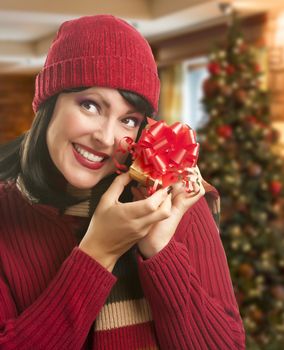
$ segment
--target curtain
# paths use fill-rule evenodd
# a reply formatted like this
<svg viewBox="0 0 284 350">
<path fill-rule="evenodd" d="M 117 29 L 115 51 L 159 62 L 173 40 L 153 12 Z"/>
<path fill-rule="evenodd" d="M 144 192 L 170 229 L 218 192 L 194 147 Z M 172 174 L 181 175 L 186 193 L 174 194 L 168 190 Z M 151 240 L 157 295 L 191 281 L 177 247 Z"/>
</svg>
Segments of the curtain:
<svg viewBox="0 0 284 350">
<path fill-rule="evenodd" d="M 181 121 L 182 113 L 182 91 L 183 83 L 182 64 L 176 64 L 174 65 L 167 66 L 159 69 L 159 74 L 161 82 L 161 90 L 159 106 L 159 118 L 165 120 L 168 124 L 172 124 L 177 121 Z"/>
</svg>

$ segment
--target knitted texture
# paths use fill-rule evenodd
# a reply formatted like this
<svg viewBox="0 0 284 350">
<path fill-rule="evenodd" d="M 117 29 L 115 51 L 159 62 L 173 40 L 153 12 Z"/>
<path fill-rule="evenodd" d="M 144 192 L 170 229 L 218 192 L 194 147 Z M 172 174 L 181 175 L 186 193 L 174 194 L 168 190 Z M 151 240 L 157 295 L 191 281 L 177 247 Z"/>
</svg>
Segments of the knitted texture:
<svg viewBox="0 0 284 350">
<path fill-rule="evenodd" d="M 35 87 L 35 94 L 33 102 L 33 110 L 37 111 L 41 103 L 53 95 L 68 88 L 97 86 L 124 90 L 136 93 L 145 98 L 157 112 L 160 87 L 156 64 L 150 46 L 137 30 L 123 20 L 110 15 L 99 15 L 97 16 L 87 16 L 65 22 L 61 26 L 49 50 L 45 64 L 41 72 L 37 75 Z"/>
<path fill-rule="evenodd" d="M 0 325 L 0 349 L 11 350 L 29 350 L 33 349 L 56 350 L 209 350 L 244 350 L 244 333 L 232 287 L 225 256 L 217 229 L 204 198 L 188 211 L 180 223 L 173 240 L 158 254 L 151 259 L 143 260 L 131 250 L 118 260 L 112 274 L 75 246 L 78 242 L 74 233 L 86 219 L 71 217 L 67 215 L 60 216 L 56 209 L 48 206 L 28 203 L 14 185 L 4 188 L 0 185 Z"/>
</svg>

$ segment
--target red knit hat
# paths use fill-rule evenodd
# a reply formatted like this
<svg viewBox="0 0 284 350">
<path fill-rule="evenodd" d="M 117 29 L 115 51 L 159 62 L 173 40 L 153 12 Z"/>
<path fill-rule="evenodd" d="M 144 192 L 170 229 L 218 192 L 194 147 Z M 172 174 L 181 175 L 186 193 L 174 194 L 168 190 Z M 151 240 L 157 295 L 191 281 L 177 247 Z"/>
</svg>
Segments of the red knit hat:
<svg viewBox="0 0 284 350">
<path fill-rule="evenodd" d="M 33 107 L 35 113 L 43 101 L 63 90 L 76 87 L 89 87 L 96 86 L 101 87 L 118 88 L 136 93 L 144 97 L 153 107 L 157 112 L 160 87 L 156 64 L 150 46 L 137 30 L 123 20 L 110 15 L 100 15 L 96 16 L 88 16 L 65 22 L 61 26 L 49 50 L 45 65 L 36 78 L 35 92 Z"/>
</svg>

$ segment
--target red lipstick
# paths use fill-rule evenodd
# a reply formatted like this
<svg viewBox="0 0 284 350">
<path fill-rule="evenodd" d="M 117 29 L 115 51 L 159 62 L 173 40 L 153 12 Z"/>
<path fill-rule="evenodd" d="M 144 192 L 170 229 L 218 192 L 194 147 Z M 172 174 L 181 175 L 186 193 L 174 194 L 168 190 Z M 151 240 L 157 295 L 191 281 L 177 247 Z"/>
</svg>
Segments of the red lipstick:
<svg viewBox="0 0 284 350">
<path fill-rule="evenodd" d="M 82 146 L 78 144 L 78 146 L 79 146 L 84 149 L 90 153 L 94 154 L 95 156 L 104 157 L 104 159 L 100 162 L 98 162 L 90 161 L 81 155 L 73 146 L 72 149 L 74 156 L 79 163 L 83 166 L 87 168 L 92 170 L 96 170 L 101 168 L 104 166 L 105 162 L 106 159 L 110 157 L 106 154 L 100 152 L 96 152 L 93 150 L 85 146 Z"/>
</svg>

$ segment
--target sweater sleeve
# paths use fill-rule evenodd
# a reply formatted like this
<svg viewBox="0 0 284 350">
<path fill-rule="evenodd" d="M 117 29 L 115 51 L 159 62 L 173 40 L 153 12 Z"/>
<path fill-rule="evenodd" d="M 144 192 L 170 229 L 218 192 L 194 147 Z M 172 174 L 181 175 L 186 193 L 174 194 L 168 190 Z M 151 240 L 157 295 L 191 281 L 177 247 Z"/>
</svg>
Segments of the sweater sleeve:
<svg viewBox="0 0 284 350">
<path fill-rule="evenodd" d="M 23 350 L 38 349 L 82 349 L 86 340 L 89 331 L 95 319 L 103 305 L 110 291 L 116 280 L 116 278 L 99 264 L 87 255 L 75 247 L 69 257 L 65 260 L 57 274 L 47 288 L 33 304 L 18 316 L 12 296 L 5 282 L 4 278 L 0 278 L 0 348 L 6 350 L 19 349 Z"/>
<path fill-rule="evenodd" d="M 152 258 L 145 260 L 138 256 L 139 273 L 144 293 L 150 304 L 157 334 L 161 349 L 190 350 L 201 350 L 210 349 L 235 350 L 245 349 L 245 337 L 242 323 L 233 290 L 226 258 L 217 228 L 204 197 L 196 205 L 185 214 L 173 238 L 165 248 Z"/>
</svg>

